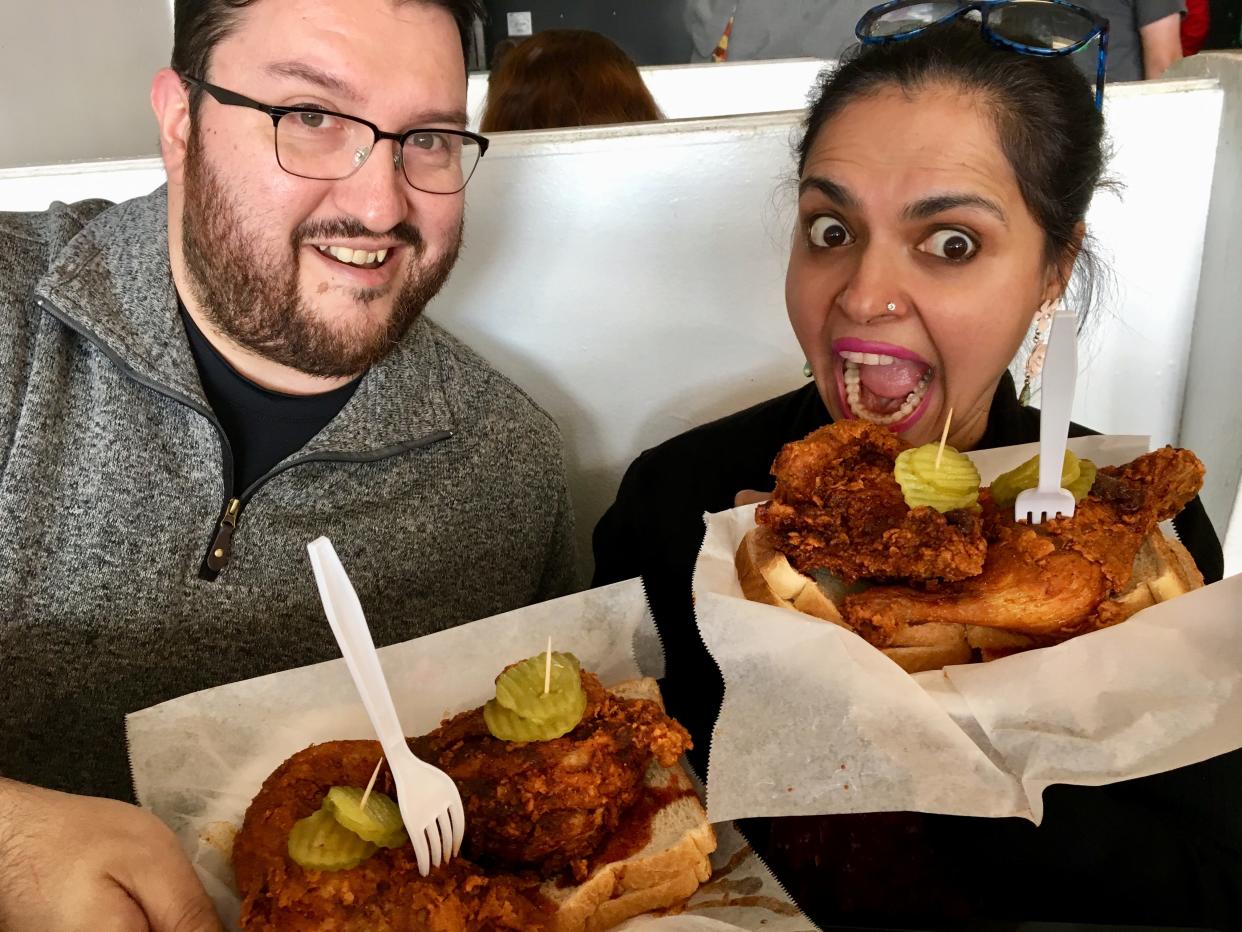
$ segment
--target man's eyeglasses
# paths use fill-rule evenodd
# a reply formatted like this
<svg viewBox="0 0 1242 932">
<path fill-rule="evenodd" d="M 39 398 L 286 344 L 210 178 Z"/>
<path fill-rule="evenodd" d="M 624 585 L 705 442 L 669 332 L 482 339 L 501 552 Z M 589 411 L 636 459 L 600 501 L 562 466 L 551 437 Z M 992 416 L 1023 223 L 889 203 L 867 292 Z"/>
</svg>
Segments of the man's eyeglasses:
<svg viewBox="0 0 1242 932">
<path fill-rule="evenodd" d="M 489 144 L 488 138 L 466 131 L 447 129 L 411 129 L 401 133 L 385 133 L 375 125 L 358 117 L 312 107 L 287 107 L 266 105 L 240 94 L 182 74 L 182 80 L 206 92 L 222 105 L 246 107 L 266 114 L 273 120 L 275 153 L 279 166 L 290 174 L 314 180 L 340 180 L 350 176 L 360 169 L 380 140 L 390 139 L 397 143 L 394 160 L 411 186 L 426 193 L 454 194 L 463 190 Z"/>
<path fill-rule="evenodd" d="M 1084 47 L 1095 37 L 1099 37 L 1095 102 L 1097 110 L 1102 108 L 1108 33 L 1108 21 L 1083 8 L 1063 0 L 979 0 L 963 3 L 952 0 L 892 0 L 870 9 L 860 20 L 856 28 L 856 35 L 863 44 L 878 44 L 911 38 L 928 28 L 977 10 L 983 35 L 992 44 L 1024 54 L 1048 57 L 1069 55 Z"/>
</svg>

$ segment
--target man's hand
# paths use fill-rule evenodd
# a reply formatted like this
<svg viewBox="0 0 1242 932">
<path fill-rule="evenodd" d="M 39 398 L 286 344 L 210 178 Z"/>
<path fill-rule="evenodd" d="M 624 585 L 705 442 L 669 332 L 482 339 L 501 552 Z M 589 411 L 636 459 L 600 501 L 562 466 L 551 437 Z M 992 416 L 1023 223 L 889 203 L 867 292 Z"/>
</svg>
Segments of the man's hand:
<svg viewBox="0 0 1242 932">
<path fill-rule="evenodd" d="M 0 779 L 0 930 L 10 932 L 220 932 L 221 927 L 209 899 L 170 830 L 154 816 L 134 806 L 112 800 L 64 794 Z"/>
</svg>

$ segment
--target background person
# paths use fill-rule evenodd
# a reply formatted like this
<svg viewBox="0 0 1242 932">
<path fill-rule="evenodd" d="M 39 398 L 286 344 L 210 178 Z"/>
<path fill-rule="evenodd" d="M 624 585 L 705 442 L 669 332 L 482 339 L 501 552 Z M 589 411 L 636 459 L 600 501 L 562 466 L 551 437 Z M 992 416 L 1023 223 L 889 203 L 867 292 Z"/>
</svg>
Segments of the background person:
<svg viewBox="0 0 1242 932">
<path fill-rule="evenodd" d="M 663 118 L 636 65 L 619 46 L 605 36 L 587 30 L 556 29 L 539 32 L 506 53 L 490 76 L 486 103 L 480 125 L 483 133 L 653 121 Z"/>
</svg>

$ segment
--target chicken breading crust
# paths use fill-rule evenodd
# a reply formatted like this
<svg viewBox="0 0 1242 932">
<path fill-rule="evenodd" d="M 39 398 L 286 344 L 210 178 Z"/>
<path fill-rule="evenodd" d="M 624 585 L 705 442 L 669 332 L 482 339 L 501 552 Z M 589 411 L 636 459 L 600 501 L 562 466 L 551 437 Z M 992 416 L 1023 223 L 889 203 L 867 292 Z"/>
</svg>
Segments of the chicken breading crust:
<svg viewBox="0 0 1242 932">
<path fill-rule="evenodd" d="M 771 469 L 778 482 L 771 501 L 758 507 L 755 520 L 773 530 L 777 545 L 797 570 L 808 575 L 821 568 L 851 584 L 859 580 L 963 580 L 982 572 L 987 549 L 979 513 L 963 509 L 943 514 L 929 507 L 909 508 L 893 474 L 895 458 L 909 445 L 888 430 L 861 420 L 847 420 L 820 428 L 802 440 L 784 445 Z"/>
<path fill-rule="evenodd" d="M 294 823 L 319 809 L 330 786 L 365 786 L 383 753 L 378 741 L 329 741 L 296 753 L 271 774 L 247 811 L 242 829 L 235 840 L 232 857 L 237 884 L 242 897 L 241 927 L 249 932 L 403 932 L 414 929 L 435 932 L 534 930 L 551 928 L 554 907 L 537 893 L 541 879 L 534 875 L 488 874 L 464 858 L 457 858 L 421 878 L 412 848 L 381 849 L 353 870 L 335 872 L 302 869 L 287 856 L 288 835 Z M 384 766 L 376 788 L 393 795 L 390 772 Z"/>
<path fill-rule="evenodd" d="M 464 851 L 472 858 L 506 867 L 534 868 L 547 877 L 568 866 L 577 881 L 588 873 L 588 858 L 618 826 L 623 815 L 639 797 L 648 764 L 653 758 L 670 767 L 691 744 L 688 733 L 653 701 L 618 698 L 603 688 L 595 674 L 580 672 L 588 705 L 579 724 L 568 735 L 548 741 L 517 743 L 503 741 L 490 735 L 480 709 L 467 711 L 446 722 L 429 735 L 412 742 L 416 754 L 447 772 L 460 787 L 469 827 Z"/>
</svg>

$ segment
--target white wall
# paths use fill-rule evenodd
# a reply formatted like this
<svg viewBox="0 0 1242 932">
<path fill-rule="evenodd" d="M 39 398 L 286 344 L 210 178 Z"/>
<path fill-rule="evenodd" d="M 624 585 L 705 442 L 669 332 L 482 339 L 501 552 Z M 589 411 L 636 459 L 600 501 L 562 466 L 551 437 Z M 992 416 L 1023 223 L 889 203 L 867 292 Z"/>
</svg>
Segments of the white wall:
<svg viewBox="0 0 1242 932">
<path fill-rule="evenodd" d="M 802 114 L 789 112 L 757 116 L 545 133 L 499 134 L 468 192 L 467 245 L 457 270 L 430 313 L 531 391 L 564 428 L 582 542 L 613 495 L 622 471 L 639 451 L 687 428 L 802 384 L 800 354 L 785 319 L 781 282 L 792 221 L 792 190 L 782 183 L 792 170 L 791 143 Z M 1075 405 L 1075 418 L 1102 431 L 1152 434 L 1158 443 L 1177 437 L 1223 92 L 1213 81 L 1188 81 L 1111 88 L 1106 113 L 1118 157 L 1112 171 L 1127 186 L 1122 198 L 1098 198 L 1088 219 L 1118 274 L 1117 301 L 1080 355 L 1085 370 Z M 48 182 L 0 178 L 0 210 L 18 201 L 47 200 Z M 105 194 L 117 182 L 131 188 L 154 180 L 131 168 L 117 179 L 101 174 L 86 182 Z M 1218 403 L 1221 421 L 1237 399 Z"/>
<path fill-rule="evenodd" d="M 94 0 L 88 2 L 0 0 L 0 168 L 99 159 L 128 158 L 157 154 L 158 144 L 148 99 L 152 75 L 168 63 L 172 32 L 169 0 Z"/>
</svg>

